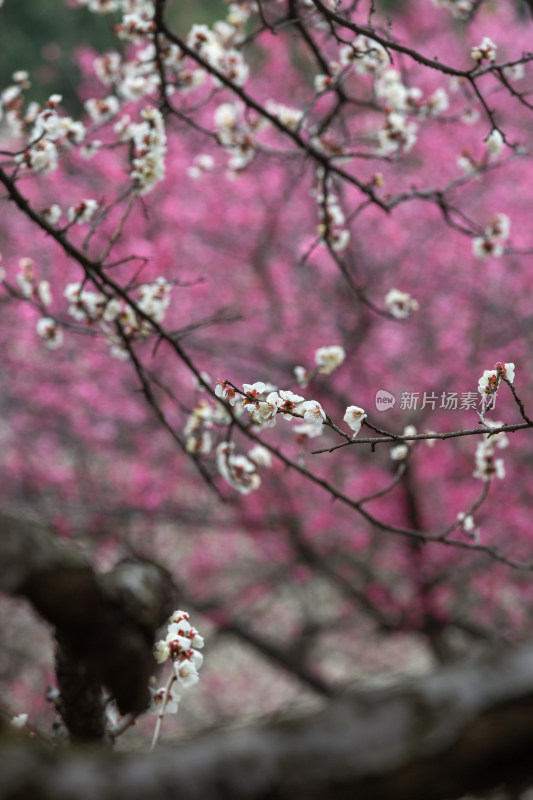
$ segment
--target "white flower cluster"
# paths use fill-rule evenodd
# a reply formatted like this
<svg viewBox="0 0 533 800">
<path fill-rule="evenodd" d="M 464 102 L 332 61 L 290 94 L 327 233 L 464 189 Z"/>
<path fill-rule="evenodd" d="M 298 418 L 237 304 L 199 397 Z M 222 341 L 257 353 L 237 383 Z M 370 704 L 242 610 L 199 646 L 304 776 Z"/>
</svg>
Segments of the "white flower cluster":
<svg viewBox="0 0 533 800">
<path fill-rule="evenodd" d="M 19 78 L 19 82 L 2 92 L 0 107 L 0 120 L 2 116 L 2 107 L 6 110 L 6 120 L 13 134 L 20 137 L 26 134 L 29 140 L 28 146 L 20 153 L 15 156 L 15 162 L 27 169 L 35 172 L 48 173 L 55 170 L 58 165 L 58 146 L 67 147 L 82 144 L 87 133 L 83 124 L 67 116 L 61 116 L 56 110 L 62 99 L 60 95 L 52 95 L 48 100 L 45 108 L 34 102 L 29 105 L 25 114 L 22 114 L 22 91 L 29 86 L 26 72 L 15 73 Z"/>
<path fill-rule="evenodd" d="M 137 124 L 131 123 L 122 136 L 128 138 L 133 142 L 134 151 L 131 174 L 139 194 L 144 195 L 151 191 L 158 182 L 164 179 L 165 173 L 166 136 L 163 117 L 160 111 L 152 107 L 146 107 L 141 113 L 143 121 Z"/>
<path fill-rule="evenodd" d="M 115 96 L 111 95 L 101 99 L 89 98 L 84 104 L 85 109 L 93 122 L 98 123 L 106 122 L 116 116 L 120 109 L 120 104 L 118 99 Z"/>
<path fill-rule="evenodd" d="M 69 222 L 73 223 L 82 224 L 90 221 L 99 206 L 94 199 L 84 199 L 75 205 L 69 208 L 67 213 Z"/>
<path fill-rule="evenodd" d="M 34 263 L 33 259 L 25 257 L 19 260 L 19 272 L 17 275 L 17 281 L 24 297 L 33 300 L 41 306 L 49 306 L 52 301 L 51 291 L 49 282 L 46 280 L 37 281 L 35 276 Z"/>
<path fill-rule="evenodd" d="M 238 86 L 244 86 L 249 74 L 249 69 L 240 51 L 231 46 L 242 40 L 243 22 L 236 14 L 230 12 L 229 19 L 235 21 L 238 25 L 233 25 L 227 18 L 225 22 L 218 22 L 212 31 L 207 25 L 193 25 L 187 37 L 187 45 L 196 52 L 212 67 Z"/>
<path fill-rule="evenodd" d="M 404 319 L 410 317 L 413 312 L 419 309 L 419 303 L 407 293 L 394 288 L 389 290 L 384 299 L 385 305 L 392 316 L 398 319 Z"/>
<path fill-rule="evenodd" d="M 449 9 L 453 16 L 459 19 L 466 19 L 472 12 L 475 4 L 474 0 L 433 0 L 433 4 Z"/>
<path fill-rule="evenodd" d="M 498 390 L 501 379 L 500 374 L 512 384 L 515 376 L 515 364 L 498 362 L 492 370 L 485 370 L 478 383 L 478 390 L 482 397 L 485 403 L 488 403 Z"/>
<path fill-rule="evenodd" d="M 261 480 L 256 471 L 257 464 L 250 458 L 242 454 L 234 454 L 234 442 L 223 442 L 218 445 L 216 452 L 217 462 L 217 467 L 220 474 L 230 485 L 242 494 L 247 494 L 260 486 Z"/>
<path fill-rule="evenodd" d="M 389 62 L 389 57 L 386 50 L 382 45 L 363 35 L 359 35 L 351 44 L 342 46 L 339 51 L 339 58 L 340 64 L 344 67 L 349 66 L 353 64 L 357 73 L 369 75 L 374 75 L 378 74 L 384 70 Z"/>
<path fill-rule="evenodd" d="M 218 140 L 231 157 L 228 163 L 228 167 L 233 173 L 245 168 L 255 156 L 255 134 L 262 123 L 258 120 L 256 125 L 249 117 L 245 118 L 242 107 L 234 103 L 223 103 L 217 107 L 214 116 L 214 121 Z"/>
<path fill-rule="evenodd" d="M 403 461 L 408 455 L 412 445 L 407 442 L 403 442 L 396 445 L 391 449 L 390 454 L 391 460 L 396 461 Z M 404 427 L 403 436 L 408 437 L 415 436 L 417 432 L 415 425 L 408 425 Z"/>
<path fill-rule="evenodd" d="M 266 110 L 273 116 L 283 125 L 291 131 L 297 131 L 302 123 L 303 117 L 303 111 L 284 105 L 269 98 L 265 105 Z"/>
<path fill-rule="evenodd" d="M 174 677 L 184 688 L 189 688 L 198 682 L 199 678 L 198 672 L 203 663 L 203 655 L 198 651 L 204 647 L 204 639 L 189 622 L 189 613 L 177 609 L 171 616 L 168 624 L 166 638 L 157 642 L 154 649 L 154 655 L 157 662 L 161 664 L 170 659 L 173 667 Z M 160 713 L 166 697 L 166 701 L 163 711 L 167 713 L 177 713 L 180 696 L 169 689 L 162 688 L 157 690 L 151 690 L 152 699 L 149 711 Z"/>
<path fill-rule="evenodd" d="M 334 194 L 328 193 L 325 202 L 322 194 L 317 195 L 317 200 L 319 204 L 319 212 L 320 222 L 318 226 L 318 234 L 326 240 L 333 250 L 339 252 L 346 249 L 350 241 L 350 232 L 345 226 L 345 216 L 339 204 L 338 199 Z"/>
<path fill-rule="evenodd" d="M 123 340 L 117 331 L 117 323 L 123 336 L 130 340 L 146 338 L 152 331 L 152 324 L 140 315 L 129 305 L 121 299 L 83 288 L 81 283 L 67 284 L 64 295 L 69 302 L 68 313 L 79 322 L 85 322 L 92 326 L 97 323 L 107 338 L 111 347 L 111 355 L 121 359 L 128 359 L 128 353 Z M 163 277 L 159 277 L 154 283 L 144 284 L 140 287 L 138 293 L 137 308 L 156 323 L 162 323 L 170 300 L 171 285 Z"/>
<path fill-rule="evenodd" d="M 472 476 L 488 482 L 494 475 L 502 480 L 505 476 L 505 469 L 503 459 L 496 457 L 495 448 L 492 442 L 490 440 L 479 442 L 476 449 L 475 460 L 475 470 Z"/>
<path fill-rule="evenodd" d="M 31 258 L 24 257 L 19 260 L 19 272 L 17 276 L 17 282 L 24 298 L 31 301 L 39 307 L 42 311 L 52 303 L 52 297 L 49 280 L 37 280 L 35 275 L 34 262 Z M 49 349 L 56 349 L 63 344 L 63 332 L 59 324 L 52 317 L 44 316 L 37 321 L 36 331 Z M 5 278 L 5 270 L 0 268 L 0 284 Z"/>
<path fill-rule="evenodd" d="M 115 30 L 119 38 L 137 44 L 141 43 L 150 35 L 155 31 L 154 10 L 154 4 L 148 0 L 137 0 L 132 3 L 128 3 L 127 1 L 123 3 L 122 10 L 124 13 L 121 23 L 115 26 Z"/>
<path fill-rule="evenodd" d="M 215 166 L 214 158 L 208 154 L 202 153 L 195 156 L 193 163 L 187 170 L 188 176 L 194 180 L 200 179 L 204 173 L 212 171 Z"/>
<path fill-rule="evenodd" d="M 307 400 L 289 390 L 278 390 L 274 387 L 263 382 L 257 382 L 253 384 L 243 384 L 243 399 L 239 402 L 234 388 L 226 381 L 218 381 L 215 390 L 217 396 L 235 408 L 238 414 L 243 407 L 248 411 L 252 424 L 262 429 L 274 426 L 279 414 L 286 420 L 300 419 L 304 422 L 294 427 L 297 441 L 301 441 L 306 437 L 312 438 L 320 435 L 327 418 L 326 414 L 320 403 L 314 400 Z M 261 447 L 252 449 L 247 456 L 234 454 L 234 443 L 224 442 L 217 447 L 217 464 L 219 472 L 229 484 L 242 493 L 247 493 L 259 487 L 261 480 L 256 471 L 257 466 L 271 466 L 270 454 Z M 317 359 L 317 364 L 322 364 L 324 373 L 329 375 L 344 358 L 344 352 L 342 348 L 336 346 L 329 348 L 322 348 Z M 353 405 L 346 409 L 344 419 L 353 432 L 353 438 L 357 435 L 367 415 L 362 408 Z"/>
<path fill-rule="evenodd" d="M 386 69 L 378 78 L 375 83 L 376 96 L 381 100 L 392 110 L 402 113 L 415 113 L 418 109 L 418 105 L 422 97 L 422 92 L 419 88 L 415 87 L 410 88 L 404 85 L 400 73 L 394 69 Z"/>
<path fill-rule="evenodd" d="M 231 422 L 231 418 L 226 409 L 222 403 L 213 403 L 202 399 L 192 411 L 188 418 L 184 429 L 184 433 L 186 437 L 186 450 L 190 453 L 200 455 L 205 455 L 212 451 L 212 440 L 211 431 L 214 426 L 223 426 L 227 425 Z M 218 387 L 218 383 L 215 392 Z"/>
<path fill-rule="evenodd" d="M 500 213 L 490 220 L 484 232 L 483 236 L 475 237 L 472 244 L 473 255 L 479 259 L 485 259 L 490 257 L 499 258 L 504 252 L 504 243 L 509 238 L 510 232 L 510 219 L 506 214 Z"/>
<path fill-rule="evenodd" d="M 471 54 L 472 59 L 478 63 L 484 60 L 493 62 L 496 58 L 497 46 L 489 37 L 483 37 L 481 44 L 472 47 Z"/>
<path fill-rule="evenodd" d="M 390 68 L 380 74 L 375 81 L 375 89 L 377 97 L 381 100 L 388 109 L 403 114 L 414 114 L 418 116 L 434 116 L 445 111 L 449 108 L 449 100 L 446 90 L 442 87 L 437 89 L 423 102 L 423 91 L 417 87 L 408 87 L 404 85 L 401 74 L 397 70 Z"/>
<path fill-rule="evenodd" d="M 393 111 L 387 114 L 386 119 L 383 125 L 377 132 L 377 144 L 375 151 L 377 155 L 386 156 L 391 156 L 401 152 L 408 153 L 416 142 L 418 126 L 414 121 L 408 121 L 405 115 L 398 112 Z"/>
</svg>

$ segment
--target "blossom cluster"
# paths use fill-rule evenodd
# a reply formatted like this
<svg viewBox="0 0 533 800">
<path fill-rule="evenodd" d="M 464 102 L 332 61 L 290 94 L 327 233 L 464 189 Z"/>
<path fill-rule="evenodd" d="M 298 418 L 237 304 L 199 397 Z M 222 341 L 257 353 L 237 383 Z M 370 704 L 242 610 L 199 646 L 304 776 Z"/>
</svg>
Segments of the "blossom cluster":
<svg viewBox="0 0 533 800">
<path fill-rule="evenodd" d="M 504 363 L 498 362 L 492 370 L 484 370 L 483 374 L 479 380 L 478 385 L 478 390 L 481 395 L 486 405 L 490 403 L 491 398 L 497 393 L 502 377 L 509 381 L 512 385 L 515 375 L 515 363 Z"/>
<path fill-rule="evenodd" d="M 410 317 L 413 312 L 419 309 L 419 303 L 409 294 L 393 288 L 394 289 L 389 290 L 385 298 L 385 306 L 394 318 L 403 319 Z"/>
<path fill-rule="evenodd" d="M 340 252 L 346 249 L 350 241 L 350 232 L 346 226 L 346 220 L 336 195 L 328 193 L 325 199 L 321 193 L 318 196 L 320 222 L 318 228 L 319 235 L 325 239 L 334 251 Z"/>
<path fill-rule="evenodd" d="M 500 213 L 491 219 L 485 229 L 483 235 L 473 239 L 472 248 L 474 256 L 479 259 L 485 259 L 491 257 L 497 258 L 502 256 L 504 252 L 504 245 L 510 234 L 510 219 L 506 214 Z"/>
<path fill-rule="evenodd" d="M 111 355 L 120 359 L 128 358 L 128 352 L 124 341 L 145 338 L 153 331 L 152 322 L 158 324 L 162 322 L 169 304 L 171 287 L 164 277 L 160 277 L 153 283 L 142 284 L 138 290 L 138 297 L 135 309 L 122 299 L 113 295 L 86 289 L 80 282 L 68 284 L 63 294 L 69 303 L 68 312 L 76 321 L 83 322 L 93 327 L 96 323 L 109 341 Z"/>
<path fill-rule="evenodd" d="M 282 390 L 261 381 L 251 384 L 243 384 L 243 391 L 238 398 L 235 388 L 227 381 L 219 380 L 215 387 L 215 394 L 232 408 L 233 414 L 241 416 L 244 408 L 248 413 L 253 426 L 260 429 L 272 428 L 280 414 L 286 420 L 301 419 L 302 423 L 294 426 L 293 430 L 298 440 L 315 437 L 321 434 L 324 424 L 329 420 L 321 404 L 315 400 L 307 400 L 289 390 Z M 271 457 L 269 452 L 261 446 L 255 447 L 246 455 L 234 453 L 235 447 L 233 442 L 224 441 L 217 446 L 217 464 L 219 473 L 227 482 L 241 493 L 246 494 L 259 487 L 261 480 L 257 472 L 257 466 L 271 467 Z M 344 350 L 339 346 L 331 346 L 318 349 L 315 354 L 318 371 L 329 375 L 344 359 Z M 357 435 L 367 415 L 363 409 L 352 404 L 347 408 L 343 419 L 353 432 L 352 438 Z M 193 432 L 194 428 L 200 429 L 201 413 L 198 417 L 198 422 L 190 423 L 189 433 Z M 201 434 L 194 431 L 196 435 L 195 441 L 205 441 L 205 430 Z M 194 452 L 207 452 L 199 447 Z M 202 409 L 209 407 L 203 404 Z"/>
<path fill-rule="evenodd" d="M 59 147 L 66 148 L 83 143 L 87 131 L 81 122 L 59 114 L 57 109 L 63 97 L 56 94 L 50 96 L 44 108 L 35 102 L 31 102 L 23 114 L 23 91 L 30 86 L 26 72 L 19 72 L 14 74 L 15 83 L 1 93 L 0 119 L 4 110 L 6 121 L 13 135 L 18 138 L 26 137 L 28 141 L 27 146 L 14 156 L 14 162 L 21 168 L 35 172 L 48 173 L 58 168 Z"/>
<path fill-rule="evenodd" d="M 166 637 L 155 644 L 154 655 L 157 663 L 161 664 L 170 659 L 173 671 L 173 678 L 179 682 L 183 688 L 189 688 L 198 682 L 199 678 L 198 672 L 203 663 L 203 655 L 198 651 L 204 647 L 204 639 L 189 622 L 189 613 L 177 609 L 171 616 L 168 624 Z M 180 696 L 169 689 L 161 688 L 152 692 L 152 698 L 150 711 L 158 712 L 177 713 Z"/>
</svg>

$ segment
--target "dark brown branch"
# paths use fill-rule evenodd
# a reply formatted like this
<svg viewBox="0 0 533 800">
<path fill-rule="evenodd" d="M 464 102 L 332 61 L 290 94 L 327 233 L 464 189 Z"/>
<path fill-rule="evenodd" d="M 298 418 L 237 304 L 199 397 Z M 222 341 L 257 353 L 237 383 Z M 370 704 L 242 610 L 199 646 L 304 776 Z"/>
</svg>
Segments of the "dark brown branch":
<svg viewBox="0 0 533 800">
<path fill-rule="evenodd" d="M 174 599 L 170 575 L 153 563 L 134 559 L 123 560 L 109 573 L 97 574 L 79 549 L 58 538 L 52 530 L 33 521 L 16 519 L 0 513 L 0 591 L 26 597 L 41 616 L 54 627 L 58 644 L 58 670 L 63 716 L 73 738 L 93 741 L 103 739 L 103 707 L 97 698 L 99 686 L 109 690 L 123 713 L 144 711 L 149 701 L 148 683 L 155 666 L 152 650 L 156 631 L 172 612 Z"/>
</svg>

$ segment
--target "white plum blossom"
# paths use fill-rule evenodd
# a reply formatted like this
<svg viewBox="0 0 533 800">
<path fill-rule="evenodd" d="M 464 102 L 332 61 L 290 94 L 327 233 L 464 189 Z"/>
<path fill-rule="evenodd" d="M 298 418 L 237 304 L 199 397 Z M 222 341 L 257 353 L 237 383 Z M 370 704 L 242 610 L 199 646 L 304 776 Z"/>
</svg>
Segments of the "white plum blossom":
<svg viewBox="0 0 533 800">
<path fill-rule="evenodd" d="M 504 146 L 504 139 L 501 133 L 498 129 L 494 128 L 488 137 L 486 141 L 486 145 L 488 156 L 492 160 L 498 157 L 502 151 Z"/>
<path fill-rule="evenodd" d="M 480 62 L 483 60 L 494 61 L 496 57 L 497 45 L 488 37 L 484 37 L 480 45 L 474 46 L 471 50 L 471 56 L 474 61 Z"/>
<path fill-rule="evenodd" d="M 364 420 L 368 416 L 363 409 L 354 405 L 347 407 L 343 418 L 354 433 L 354 438 L 360 430 Z"/>
<path fill-rule="evenodd" d="M 28 720 L 28 713 L 22 713 L 13 717 L 10 721 L 10 725 L 15 728 L 19 729 L 24 727 Z"/>
<path fill-rule="evenodd" d="M 253 384 L 243 384 L 243 390 L 247 397 L 243 399 L 243 404 L 245 407 L 248 403 L 252 403 L 259 399 L 261 395 L 267 393 L 267 385 L 263 382 L 260 381 Z"/>
<path fill-rule="evenodd" d="M 393 111 L 388 114 L 382 127 L 376 132 L 377 140 L 376 155 L 391 156 L 401 151 L 405 153 L 409 152 L 415 143 L 417 138 L 418 125 L 412 121 L 407 121 L 405 116 L 398 112 Z"/>
<path fill-rule="evenodd" d="M 298 385 L 304 388 L 308 385 L 309 377 L 308 370 L 304 367 L 299 365 L 294 367 L 293 371 Z"/>
<path fill-rule="evenodd" d="M 435 5 L 444 7 L 451 11 L 453 16 L 459 19 L 467 19 L 473 10 L 474 0 L 432 0 Z"/>
<path fill-rule="evenodd" d="M 299 407 L 299 411 L 303 412 L 303 418 L 305 421 L 314 425 L 322 425 L 325 420 L 326 422 L 326 415 L 321 405 L 318 401 L 311 400 L 303 402 Z"/>
<path fill-rule="evenodd" d="M 479 167 L 479 165 L 471 155 L 466 148 L 457 159 L 457 164 L 462 171 L 467 174 L 471 174 L 475 172 Z"/>
<path fill-rule="evenodd" d="M 270 452 L 266 448 L 262 446 L 257 444 L 249 450 L 247 456 L 249 460 L 250 460 L 258 466 L 270 468 L 272 463 L 272 457 Z"/>
<path fill-rule="evenodd" d="M 161 709 L 166 697 L 167 698 L 164 709 L 164 713 L 174 714 L 178 712 L 178 706 L 181 696 L 175 692 L 169 690 L 167 695 L 167 690 L 164 686 L 155 691 L 149 687 L 151 698 L 150 704 L 148 708 L 148 713 L 160 713 Z"/>
<path fill-rule="evenodd" d="M 279 393 L 272 393 L 273 397 L 272 398 L 278 408 L 279 412 L 283 414 L 284 419 L 291 420 L 296 412 L 296 405 L 303 401 L 303 397 L 296 394 L 289 390 L 280 390 Z"/>
<path fill-rule="evenodd" d="M 216 452 L 218 471 L 223 478 L 234 488 L 242 494 L 247 494 L 260 486 L 261 480 L 256 471 L 256 464 L 244 455 L 235 455 L 233 452 L 235 443 L 223 442 L 218 445 Z"/>
<path fill-rule="evenodd" d="M 279 397 L 275 391 L 268 394 L 265 400 L 251 402 L 245 399 L 243 403 L 247 409 L 253 422 L 262 426 L 273 427 L 276 422 L 276 416 L 278 409 L 277 401 Z"/>
<path fill-rule="evenodd" d="M 490 441 L 482 441 L 477 444 L 475 459 L 476 468 L 472 476 L 487 481 L 495 476 L 502 480 L 505 476 L 505 469 L 503 460 L 495 457 L 494 446 Z"/>
<path fill-rule="evenodd" d="M 229 385 L 228 381 L 218 380 L 215 386 L 215 395 L 232 406 L 235 406 L 236 400 L 236 393 L 234 388 Z"/>
<path fill-rule="evenodd" d="M 414 311 L 418 310 L 419 306 L 418 302 L 407 293 L 394 288 L 390 289 L 385 297 L 385 305 L 391 314 L 398 319 L 404 319 L 409 317 Z"/>
<path fill-rule="evenodd" d="M 49 349 L 57 349 L 63 344 L 63 332 L 60 326 L 52 318 L 44 317 L 39 319 L 36 326 L 37 333 L 42 338 Z"/>
<path fill-rule="evenodd" d="M 188 437 L 185 442 L 185 448 L 188 453 L 199 455 L 206 455 L 211 452 L 213 443 L 211 435 L 209 431 L 199 430 L 195 434 Z"/>
<path fill-rule="evenodd" d="M 469 533 L 473 531 L 475 524 L 473 516 L 469 514 L 467 515 L 463 512 L 459 512 L 457 516 L 457 520 L 459 523 L 461 528 L 465 533 Z"/>
<path fill-rule="evenodd" d="M 386 69 L 380 76 L 375 85 L 376 93 L 389 109 L 400 112 L 417 112 L 422 96 L 422 91 L 417 87 L 408 87 L 404 85 L 400 73 L 394 69 Z M 434 102 L 436 105 L 437 97 Z"/>
<path fill-rule="evenodd" d="M 505 214 L 501 213 L 496 215 L 490 221 L 484 232 L 485 237 L 498 241 L 504 241 L 509 238 L 510 232 L 510 218 Z"/>
<path fill-rule="evenodd" d="M 302 122 L 303 118 L 303 113 L 301 110 L 289 107 L 271 100 L 267 100 L 265 107 L 268 112 L 279 120 L 279 122 L 290 130 L 297 131 Z"/>
<path fill-rule="evenodd" d="M 523 63 L 517 63 L 508 66 L 503 69 L 504 76 L 509 80 L 519 80 L 523 78 L 525 74 L 525 68 Z"/>
<path fill-rule="evenodd" d="M 487 440 L 492 442 L 494 446 L 500 449 L 506 448 L 509 444 L 509 439 L 505 431 L 494 434 L 488 433 L 484 436 Z M 485 420 L 485 425 L 492 429 L 497 429 L 504 426 L 505 423 L 493 421 Z"/>
<path fill-rule="evenodd" d="M 60 218 L 62 213 L 61 209 L 56 203 L 41 210 L 41 214 L 48 223 L 52 225 L 56 224 Z"/>
<path fill-rule="evenodd" d="M 433 117 L 448 110 L 449 106 L 449 100 L 448 95 L 445 89 L 440 87 L 434 91 L 426 101 L 425 107 L 429 116 Z"/>
<path fill-rule="evenodd" d="M 51 293 L 50 284 L 48 280 L 42 280 L 37 284 L 36 291 L 36 295 L 38 300 L 45 306 L 49 306 L 52 302 L 52 297 Z"/>
<path fill-rule="evenodd" d="M 515 364 L 511 362 L 507 363 L 498 362 L 492 370 L 484 370 L 483 374 L 479 380 L 478 385 L 478 391 L 483 396 L 489 396 L 495 394 L 499 387 L 500 379 L 498 368 L 500 369 L 503 376 L 512 384 L 515 376 Z"/>
<path fill-rule="evenodd" d="M 158 109 L 151 107 L 146 107 L 141 111 L 142 123 L 129 125 L 129 134 L 134 146 L 134 156 L 132 162 L 131 176 L 140 195 L 146 194 L 152 190 L 156 184 L 165 177 L 165 158 L 167 141 L 163 117 Z"/>
<path fill-rule="evenodd" d="M 153 284 L 146 284 L 140 287 L 139 292 L 138 308 L 155 322 L 160 324 L 163 320 L 170 301 L 170 294 L 172 287 L 164 277 L 159 276 Z"/>
<path fill-rule="evenodd" d="M 205 172 L 208 172 L 213 170 L 215 164 L 214 159 L 210 154 L 198 154 L 194 159 L 192 165 L 186 170 L 189 177 L 195 180 L 199 179 Z"/>
<path fill-rule="evenodd" d="M 502 256 L 504 252 L 504 248 L 500 241 L 485 237 L 474 237 L 472 245 L 472 252 L 475 257 L 481 260 L 491 257 L 498 258 Z"/>
<path fill-rule="evenodd" d="M 85 199 L 68 209 L 68 218 L 71 223 L 74 222 L 78 224 L 82 224 L 91 220 L 98 207 L 97 202 L 93 199 Z"/>
<path fill-rule="evenodd" d="M 29 298 L 32 297 L 35 287 L 34 260 L 30 258 L 24 257 L 19 260 L 19 267 L 20 271 L 17 275 L 17 281 L 25 298 Z"/>
<path fill-rule="evenodd" d="M 389 62 L 389 57 L 384 47 L 377 42 L 363 35 L 359 35 L 352 44 L 343 46 L 339 51 L 339 60 L 342 66 L 347 66 L 354 63 L 356 70 L 360 74 L 376 75 L 386 68 Z"/>
<path fill-rule="evenodd" d="M 117 97 L 111 95 L 102 99 L 89 98 L 84 105 L 85 109 L 93 122 L 100 123 L 108 120 L 115 116 L 120 111 L 120 103 Z"/>
<path fill-rule="evenodd" d="M 399 461 L 404 460 L 407 455 L 409 451 L 409 448 L 407 444 L 399 444 L 391 449 L 390 454 L 391 459 L 395 461 Z"/>
<path fill-rule="evenodd" d="M 174 662 L 173 666 L 176 677 L 181 684 L 186 688 L 188 688 L 198 682 L 199 678 L 197 669 L 193 663 L 189 660 L 179 661 L 180 660 Z"/>
<path fill-rule="evenodd" d="M 343 363 L 345 359 L 345 351 L 343 347 L 338 345 L 332 345 L 319 348 L 315 351 L 314 357 L 319 373 L 329 375 Z"/>
<path fill-rule="evenodd" d="M 500 257 L 504 252 L 504 243 L 509 236 L 510 232 L 510 219 L 506 214 L 500 213 L 491 219 L 484 232 L 483 236 L 474 238 L 472 247 L 474 256 L 480 259 L 484 259 L 490 257 Z"/>
<path fill-rule="evenodd" d="M 155 643 L 154 654 L 157 663 L 164 663 L 168 658 L 172 661 L 175 678 L 186 688 L 192 686 L 199 680 L 198 671 L 203 663 L 203 656 L 199 651 L 204 645 L 204 639 L 190 623 L 188 613 L 177 609 L 169 619 L 166 638 Z M 165 690 L 160 690 L 152 694 L 152 705 L 156 706 L 155 710 L 160 710 L 165 697 Z M 169 713 L 175 713 L 180 695 L 175 695 L 172 702 L 175 702 L 175 709 L 166 704 L 164 710 Z"/>
<path fill-rule="evenodd" d="M 129 14 L 125 14 L 121 23 L 115 26 L 115 30 L 119 38 L 125 40 L 135 43 L 141 43 L 148 35 L 152 34 L 155 29 L 155 23 L 153 19 L 142 16 L 136 12 Z"/>
<path fill-rule="evenodd" d="M 48 139 L 44 138 L 38 141 L 23 153 L 15 156 L 15 161 L 27 168 L 45 174 L 54 171 L 58 165 L 58 153 L 56 145 Z"/>
</svg>

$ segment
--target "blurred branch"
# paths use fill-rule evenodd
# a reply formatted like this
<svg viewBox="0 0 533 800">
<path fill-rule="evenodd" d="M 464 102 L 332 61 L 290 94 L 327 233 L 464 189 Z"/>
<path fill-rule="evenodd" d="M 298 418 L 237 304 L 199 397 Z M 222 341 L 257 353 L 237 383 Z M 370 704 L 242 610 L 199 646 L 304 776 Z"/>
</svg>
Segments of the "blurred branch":
<svg viewBox="0 0 533 800">
<path fill-rule="evenodd" d="M 91 753 L 45 752 L 29 742 L 4 744 L 0 749 L 0 773 L 10 778 L 0 784 L 0 800 L 22 795 L 37 799 L 54 796 L 54 787 L 61 785 L 64 796 L 74 796 L 82 781 L 87 795 L 97 790 L 101 800 L 130 796 L 133 785 L 137 796 L 168 797 L 168 786 L 179 787 L 180 800 L 203 798 L 226 800 L 317 800 L 334 797 L 338 800 L 412 800 L 418 796 L 428 800 L 443 800 L 501 785 L 524 786 L 533 779 L 533 647 L 497 652 L 480 662 L 457 665 L 388 688 L 339 696 L 318 713 L 279 720 L 264 725 L 214 733 L 170 750 L 164 748 L 152 755 L 113 756 Z"/>
</svg>

